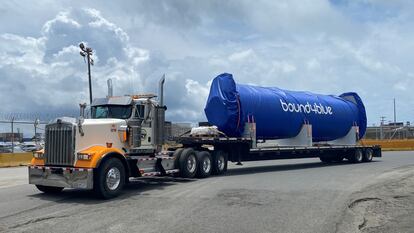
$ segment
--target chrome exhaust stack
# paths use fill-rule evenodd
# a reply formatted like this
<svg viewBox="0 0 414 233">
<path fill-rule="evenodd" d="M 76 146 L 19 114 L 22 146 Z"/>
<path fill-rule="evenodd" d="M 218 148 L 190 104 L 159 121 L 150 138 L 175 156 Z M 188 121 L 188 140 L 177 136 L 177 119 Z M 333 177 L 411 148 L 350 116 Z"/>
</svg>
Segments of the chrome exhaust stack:
<svg viewBox="0 0 414 233">
<path fill-rule="evenodd" d="M 113 96 L 113 90 L 112 79 L 108 79 L 107 82 L 108 91 L 107 98 L 109 98 Z"/>
<path fill-rule="evenodd" d="M 158 100 L 159 102 L 157 106 L 155 106 L 153 113 L 153 118 L 155 121 L 153 125 L 153 133 L 154 141 L 153 143 L 156 148 L 157 152 L 161 151 L 163 145 L 165 140 L 164 136 L 165 114 L 166 108 L 164 105 L 164 86 L 163 88 L 165 81 L 165 74 L 164 74 L 159 81 L 159 98 Z"/>
<path fill-rule="evenodd" d="M 165 74 L 163 74 L 163 75 L 159 81 L 159 106 L 163 107 L 164 105 L 163 99 L 164 97 L 164 90 L 163 86 L 164 88 L 165 78 Z"/>
</svg>

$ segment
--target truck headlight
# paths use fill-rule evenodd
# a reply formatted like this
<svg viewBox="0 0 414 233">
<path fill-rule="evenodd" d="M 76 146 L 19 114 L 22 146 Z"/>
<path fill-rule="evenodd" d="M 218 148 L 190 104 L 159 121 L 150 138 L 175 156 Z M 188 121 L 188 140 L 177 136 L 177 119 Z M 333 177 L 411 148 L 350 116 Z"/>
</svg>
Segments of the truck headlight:
<svg viewBox="0 0 414 233">
<path fill-rule="evenodd" d="M 77 159 L 80 160 L 91 160 L 92 156 L 92 154 L 86 153 L 77 153 Z"/>
<path fill-rule="evenodd" d="M 37 159 L 43 159 L 44 157 L 44 153 L 38 152 L 33 152 L 33 157 Z"/>
</svg>

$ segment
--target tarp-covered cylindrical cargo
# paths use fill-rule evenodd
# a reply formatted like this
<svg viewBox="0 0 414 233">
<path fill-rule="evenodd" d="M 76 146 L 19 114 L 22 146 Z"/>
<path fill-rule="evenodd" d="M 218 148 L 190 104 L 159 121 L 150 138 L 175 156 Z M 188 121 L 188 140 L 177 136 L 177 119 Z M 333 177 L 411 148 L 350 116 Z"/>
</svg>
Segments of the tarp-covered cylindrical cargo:
<svg viewBox="0 0 414 233">
<path fill-rule="evenodd" d="M 205 113 L 210 124 L 215 125 L 222 131 L 229 136 L 241 136 L 243 132 L 245 123 L 251 121 L 256 122 L 256 135 L 258 139 L 273 139 L 288 138 L 296 136 L 300 131 L 303 124 L 308 123 L 312 125 L 312 129 L 313 141 L 329 141 L 343 137 L 348 133 L 352 126 L 359 126 L 359 138 L 362 138 L 365 133 L 367 124 L 365 108 L 361 99 L 356 93 L 351 92 L 343 94 L 339 96 L 315 94 L 308 92 L 283 90 L 275 87 L 262 87 L 240 84 L 235 83 L 231 74 L 224 73 L 216 77 L 212 82 L 210 92 L 205 109 Z"/>
</svg>

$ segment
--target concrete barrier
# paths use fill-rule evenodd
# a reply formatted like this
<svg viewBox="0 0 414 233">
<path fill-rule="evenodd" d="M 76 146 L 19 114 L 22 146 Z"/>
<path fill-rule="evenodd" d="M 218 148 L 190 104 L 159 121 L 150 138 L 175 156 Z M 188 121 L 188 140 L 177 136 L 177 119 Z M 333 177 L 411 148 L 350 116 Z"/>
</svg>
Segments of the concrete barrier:
<svg viewBox="0 0 414 233">
<path fill-rule="evenodd" d="M 26 153 L 0 153 L 0 167 L 8 167 L 25 165 L 29 164 L 32 158 L 33 154 L 34 153 L 28 152 Z"/>
<path fill-rule="evenodd" d="M 362 145 L 379 145 L 381 146 L 383 150 L 387 151 L 408 150 L 414 150 L 414 139 L 391 140 L 379 140 L 365 139 L 360 141 L 361 146 Z"/>
</svg>

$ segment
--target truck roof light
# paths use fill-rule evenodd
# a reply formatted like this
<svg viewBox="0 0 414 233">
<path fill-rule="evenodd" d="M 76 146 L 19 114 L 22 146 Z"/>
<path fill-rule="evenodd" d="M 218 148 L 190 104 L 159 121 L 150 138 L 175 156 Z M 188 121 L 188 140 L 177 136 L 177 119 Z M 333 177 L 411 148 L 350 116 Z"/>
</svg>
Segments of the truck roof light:
<svg viewBox="0 0 414 233">
<path fill-rule="evenodd" d="M 151 93 L 147 94 L 138 94 L 130 96 L 134 99 L 147 98 L 150 98 L 148 99 L 154 98 L 158 96 L 154 94 L 150 94 Z"/>
</svg>

